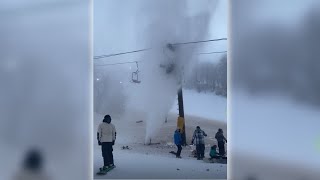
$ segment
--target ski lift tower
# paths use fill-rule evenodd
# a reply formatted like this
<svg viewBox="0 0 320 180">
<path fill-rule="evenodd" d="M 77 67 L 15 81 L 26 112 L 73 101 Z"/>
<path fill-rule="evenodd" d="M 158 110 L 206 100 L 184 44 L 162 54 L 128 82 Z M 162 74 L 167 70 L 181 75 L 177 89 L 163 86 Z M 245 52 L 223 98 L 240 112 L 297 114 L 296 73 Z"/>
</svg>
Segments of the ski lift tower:
<svg viewBox="0 0 320 180">
<path fill-rule="evenodd" d="M 182 85 L 183 83 L 182 79 L 183 79 L 181 71 L 176 68 L 178 67 L 174 68 L 179 71 L 178 72 L 177 75 L 179 80 L 178 81 L 180 86 L 177 93 L 178 99 L 178 104 L 179 116 L 177 120 L 177 127 L 181 130 L 182 134 L 182 145 L 186 146 L 187 145 L 186 140 L 185 122 L 184 115 L 183 97 Z M 172 44 L 168 44 L 167 47 L 172 53 L 173 51 L 174 53 L 175 49 Z"/>
<path fill-rule="evenodd" d="M 182 85 L 181 85 L 178 91 L 178 102 L 179 112 L 179 116 L 177 124 L 183 127 L 179 128 L 182 129 L 182 145 L 186 146 L 187 145 L 186 140 L 185 122 L 184 115 L 183 98 L 183 96 Z"/>
</svg>

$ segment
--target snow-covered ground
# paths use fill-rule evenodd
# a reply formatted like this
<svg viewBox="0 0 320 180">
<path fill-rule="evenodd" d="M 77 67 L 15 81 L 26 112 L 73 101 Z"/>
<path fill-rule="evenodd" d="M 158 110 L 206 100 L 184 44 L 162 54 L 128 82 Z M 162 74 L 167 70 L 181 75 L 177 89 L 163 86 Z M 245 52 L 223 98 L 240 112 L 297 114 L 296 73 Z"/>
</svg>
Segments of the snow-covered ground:
<svg viewBox="0 0 320 180">
<path fill-rule="evenodd" d="M 229 132 L 231 131 L 232 149 L 230 162 L 232 166 L 231 170 L 232 178 L 244 178 L 248 175 L 255 175 L 255 179 L 293 179 L 298 177 L 301 179 L 319 179 L 320 175 L 319 171 L 320 163 L 319 149 L 316 147 L 319 142 L 320 113 L 316 106 L 312 106 L 289 98 L 284 95 L 267 94 L 255 96 L 239 90 L 236 92 L 232 93 L 231 104 L 231 108 Z"/>
<path fill-rule="evenodd" d="M 288 161 L 294 161 L 299 163 L 311 163 L 309 165 L 320 166 L 319 150 L 316 147 L 319 136 L 319 130 L 320 124 L 319 120 L 320 114 L 319 110 L 315 107 L 296 102 L 284 96 L 251 96 L 239 92 L 233 93 L 232 104 L 232 136 L 233 142 L 232 144 L 235 149 L 247 152 L 253 151 L 258 152 L 269 158 L 280 159 L 278 158 Z M 299 148 L 298 153 L 307 154 L 316 158 L 308 159 L 308 161 L 298 156 L 296 150 L 293 150 Z M 246 137 L 250 137 L 250 143 L 246 143 Z M 264 143 L 271 139 L 275 139 L 272 143 Z M 247 124 L 251 125 L 256 128 L 247 128 Z M 292 151 L 288 151 L 288 149 L 292 149 Z M 303 134 L 303 140 L 301 135 L 301 134 Z M 270 147 L 276 147 L 275 149 Z"/>
<path fill-rule="evenodd" d="M 114 148 L 114 158 L 117 168 L 110 172 L 104 176 L 97 176 L 94 174 L 94 178 L 134 178 L 138 179 L 153 178 L 175 178 L 188 179 L 192 178 L 203 179 L 227 179 L 227 164 L 206 163 L 191 156 L 191 151 L 196 148 L 192 146 L 183 147 L 182 154 L 182 159 L 178 159 L 173 155 L 168 152 L 177 150 L 173 143 L 173 135 L 176 125 L 177 112 L 173 110 L 168 114 L 167 123 L 164 119 L 156 135 L 152 140 L 152 145 L 144 145 L 144 140 L 146 133 L 146 123 L 142 116 L 131 113 L 130 119 L 122 118 L 112 120 L 116 127 L 117 131 L 117 139 Z M 222 128 L 227 135 L 227 125 L 222 113 L 224 108 L 219 106 L 226 106 L 226 98 L 222 99 L 213 95 L 201 94 L 187 90 L 184 91 L 185 107 L 185 112 L 187 143 L 190 144 L 192 134 L 196 126 L 200 126 L 208 135 L 205 140 L 206 144 L 206 151 L 205 156 L 208 157 L 209 149 L 212 145 L 216 143 L 214 136 L 218 128 Z M 94 173 L 96 173 L 103 164 L 101 153 L 101 147 L 98 145 L 94 135 Z M 99 123 L 103 120 L 103 116 L 95 113 L 94 122 L 95 132 Z M 123 150 L 121 146 L 129 146 L 131 150 Z M 212 112 L 207 112 L 211 109 L 216 109 Z M 217 103 L 211 103 L 214 99 Z M 143 121 L 138 123 L 136 121 Z"/>
<path fill-rule="evenodd" d="M 211 120 L 215 120 L 225 122 L 227 122 L 227 98 L 226 98 L 222 96 L 218 96 L 211 92 L 212 93 L 206 92 L 208 93 L 199 93 L 194 90 L 188 90 L 184 89 L 183 91 L 184 103 L 184 108 L 185 114 L 194 116 L 201 117 Z M 177 113 L 178 111 L 177 103 L 175 102 L 172 107 L 171 112 L 173 112 Z"/>
<path fill-rule="evenodd" d="M 102 176 L 95 176 L 95 178 L 107 179 L 114 179 L 118 178 L 125 179 L 151 179 L 155 178 L 164 179 L 174 179 L 172 178 L 187 179 L 203 178 L 210 179 L 226 179 L 226 174 L 227 170 L 226 165 L 220 164 L 209 164 L 202 161 L 198 161 L 194 159 L 178 159 L 171 157 L 167 157 L 159 155 L 138 153 L 127 150 L 121 150 L 115 149 L 114 152 L 115 162 L 117 167 L 106 175 Z M 102 163 L 101 158 L 96 158 L 97 162 L 94 169 L 95 173 Z M 99 153 L 99 149 L 94 152 Z"/>
</svg>

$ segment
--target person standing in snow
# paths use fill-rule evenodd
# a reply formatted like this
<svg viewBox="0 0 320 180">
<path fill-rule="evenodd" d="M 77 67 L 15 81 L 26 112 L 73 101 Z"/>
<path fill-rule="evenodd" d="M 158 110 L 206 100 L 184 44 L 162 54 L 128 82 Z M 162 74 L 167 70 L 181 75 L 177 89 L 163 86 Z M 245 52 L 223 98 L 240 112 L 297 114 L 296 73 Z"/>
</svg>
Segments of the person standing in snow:
<svg viewBox="0 0 320 180">
<path fill-rule="evenodd" d="M 174 134 L 174 142 L 176 145 L 178 149 L 176 153 L 176 158 L 181 158 L 180 153 L 181 155 L 182 148 L 181 143 L 182 145 L 182 139 L 180 131 L 180 129 L 177 129 Z"/>
<path fill-rule="evenodd" d="M 197 157 L 198 160 L 202 160 L 204 157 L 205 146 L 204 137 L 208 135 L 202 130 L 201 130 L 199 126 L 197 126 L 195 132 L 194 130 L 192 141 L 191 143 L 194 144 L 194 140 L 196 141 L 196 145 Z"/>
<path fill-rule="evenodd" d="M 104 162 L 104 166 L 103 167 L 104 169 L 112 167 L 114 167 L 113 152 L 113 148 L 112 146 L 114 145 L 116 138 L 116 131 L 115 126 L 111 123 L 111 119 L 110 115 L 106 115 L 103 120 L 103 122 L 99 124 L 97 135 L 98 144 L 101 145 L 102 154 Z"/>
<path fill-rule="evenodd" d="M 216 140 L 217 139 L 219 150 L 219 154 L 220 156 L 224 156 L 225 154 L 225 144 L 227 141 L 228 140 L 224 137 L 223 132 L 223 130 L 222 129 L 218 129 L 218 131 L 215 136 Z"/>
</svg>

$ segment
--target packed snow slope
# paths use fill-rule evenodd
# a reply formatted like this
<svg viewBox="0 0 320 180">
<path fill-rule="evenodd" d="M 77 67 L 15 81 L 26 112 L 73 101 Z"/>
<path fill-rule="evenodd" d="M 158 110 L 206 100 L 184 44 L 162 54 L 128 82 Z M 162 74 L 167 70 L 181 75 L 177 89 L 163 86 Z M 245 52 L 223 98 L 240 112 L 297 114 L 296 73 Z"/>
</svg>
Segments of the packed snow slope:
<svg viewBox="0 0 320 180">
<path fill-rule="evenodd" d="M 191 156 L 191 151 L 196 148 L 192 146 L 183 147 L 182 154 L 182 159 L 178 159 L 173 155 L 168 152 L 172 151 L 176 151 L 176 147 L 173 143 L 173 135 L 176 125 L 177 113 L 169 113 L 167 120 L 163 119 L 158 128 L 157 132 L 151 140 L 152 145 L 145 145 L 146 123 L 143 117 L 140 113 L 131 113 L 131 117 L 113 118 L 112 123 L 116 126 L 117 132 L 117 139 L 114 148 L 114 158 L 117 168 L 113 170 L 104 176 L 97 176 L 94 174 L 94 178 L 134 178 L 138 179 L 165 178 L 177 178 L 188 179 L 192 178 L 203 179 L 226 179 L 227 175 L 227 165 L 223 164 L 206 163 Z M 227 123 L 220 120 L 208 119 L 201 117 L 186 114 L 186 127 L 187 143 L 190 144 L 193 132 L 198 124 L 209 136 L 205 138 L 206 148 L 205 156 L 208 157 L 210 145 L 216 144 L 214 136 L 218 128 L 222 128 L 227 135 Z M 94 135 L 94 173 L 96 173 L 103 164 L 101 153 L 101 147 L 98 145 Z M 95 114 L 94 121 L 94 132 L 96 132 L 98 125 L 103 119 L 103 115 Z M 131 150 L 123 150 L 121 146 L 129 146 Z"/>
<path fill-rule="evenodd" d="M 215 95 L 214 93 L 210 92 L 205 93 L 203 92 L 199 93 L 194 90 L 189 90 L 185 89 L 183 90 L 184 104 L 184 110 L 185 114 L 200 117 L 205 118 L 209 120 L 214 120 L 221 121 L 226 123 L 227 121 L 227 98 L 222 96 Z M 171 112 L 178 113 L 178 111 L 177 102 L 175 101 L 172 107 Z"/>
</svg>

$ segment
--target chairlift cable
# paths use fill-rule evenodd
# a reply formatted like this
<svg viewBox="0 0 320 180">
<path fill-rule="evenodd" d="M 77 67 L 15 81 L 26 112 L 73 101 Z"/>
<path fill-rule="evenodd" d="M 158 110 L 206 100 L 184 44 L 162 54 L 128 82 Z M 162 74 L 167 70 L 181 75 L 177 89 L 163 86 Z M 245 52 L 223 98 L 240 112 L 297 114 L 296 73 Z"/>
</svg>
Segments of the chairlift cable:
<svg viewBox="0 0 320 180">
<path fill-rule="evenodd" d="M 210 54 L 216 54 L 223 53 L 227 53 L 227 51 L 215 51 L 217 52 L 212 52 L 202 53 L 198 53 L 199 55 Z"/>
<path fill-rule="evenodd" d="M 128 64 L 142 62 L 140 61 L 131 61 L 127 62 L 118 63 L 108 64 L 97 64 L 94 66 L 108 66 L 117 65 Z"/>
<path fill-rule="evenodd" d="M 94 58 L 95 60 L 105 58 L 116 56 L 127 54 L 141 52 L 150 50 L 153 48 L 146 48 L 144 49 L 136 50 L 132 51 L 117 53 L 104 55 L 96 56 L 94 56 Z M 220 38 L 218 39 L 213 39 L 198 41 L 187 42 L 177 43 L 172 43 L 171 45 L 177 46 L 179 45 L 183 45 L 199 43 L 211 42 L 216 41 L 227 40 L 227 38 Z"/>
<path fill-rule="evenodd" d="M 177 43 L 173 43 L 170 45 L 182 45 L 191 44 L 200 43 L 209 42 L 216 41 L 227 40 L 227 38 L 220 38 L 218 39 L 212 39 L 208 40 L 196 41 L 191 42 Z"/>
<path fill-rule="evenodd" d="M 152 48 L 146 48 L 148 49 L 143 49 L 131 51 L 118 53 L 105 55 L 95 56 L 94 59 L 98 59 L 110 57 L 115 56 L 127 54 L 140 52 L 149 50 Z"/>
</svg>

